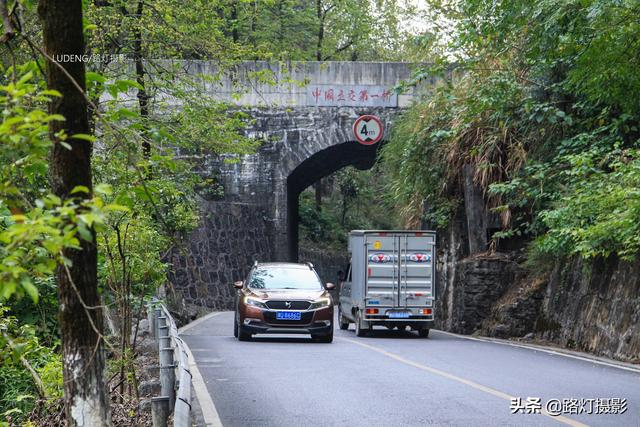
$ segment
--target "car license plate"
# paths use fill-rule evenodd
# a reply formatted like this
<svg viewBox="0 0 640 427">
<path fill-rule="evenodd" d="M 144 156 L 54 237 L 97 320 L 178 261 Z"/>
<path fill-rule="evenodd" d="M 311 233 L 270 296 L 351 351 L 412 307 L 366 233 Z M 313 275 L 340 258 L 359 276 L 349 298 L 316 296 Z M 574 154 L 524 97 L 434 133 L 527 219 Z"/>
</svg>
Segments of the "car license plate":
<svg viewBox="0 0 640 427">
<path fill-rule="evenodd" d="M 276 313 L 276 320 L 301 320 L 301 312 L 296 312 L 282 311 Z"/>
<path fill-rule="evenodd" d="M 388 317 L 391 318 L 408 318 L 410 317 L 410 313 L 408 312 L 388 312 Z"/>
</svg>

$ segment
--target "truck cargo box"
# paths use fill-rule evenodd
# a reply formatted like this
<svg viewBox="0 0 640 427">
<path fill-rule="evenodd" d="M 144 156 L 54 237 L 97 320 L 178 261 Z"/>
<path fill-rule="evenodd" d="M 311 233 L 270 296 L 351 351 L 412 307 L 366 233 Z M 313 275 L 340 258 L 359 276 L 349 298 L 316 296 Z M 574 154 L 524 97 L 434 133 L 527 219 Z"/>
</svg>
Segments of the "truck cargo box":
<svg viewBox="0 0 640 427">
<path fill-rule="evenodd" d="M 351 262 L 340 290 L 340 300 L 339 309 L 342 322 L 340 326 L 348 325 L 347 321 L 356 323 L 356 329 L 369 329 L 374 325 L 383 325 L 391 328 L 395 326 L 405 328 L 409 326 L 413 329 L 427 331 L 433 321 L 433 308 L 435 296 L 435 276 L 436 234 L 432 231 L 415 230 L 411 231 L 356 230 L 349 233 L 349 250 L 351 257 Z"/>
</svg>

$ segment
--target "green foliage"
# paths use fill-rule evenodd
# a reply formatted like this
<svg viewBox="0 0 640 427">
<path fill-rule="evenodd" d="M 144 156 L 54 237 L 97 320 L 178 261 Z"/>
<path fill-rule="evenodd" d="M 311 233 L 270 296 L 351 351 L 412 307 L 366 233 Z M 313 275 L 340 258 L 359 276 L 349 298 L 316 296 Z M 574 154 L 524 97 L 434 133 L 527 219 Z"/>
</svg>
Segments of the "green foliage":
<svg viewBox="0 0 640 427">
<path fill-rule="evenodd" d="M 88 2 L 86 9 L 86 31 L 88 44 L 94 53 L 123 55 L 130 58 L 134 55 L 135 41 L 139 38 L 143 40 L 142 49 L 145 58 L 210 59 L 225 67 L 243 59 L 290 60 L 362 60 L 400 59 L 410 43 L 409 30 L 403 23 L 416 14 L 417 9 L 411 1 L 387 1 L 365 2 L 358 0 L 248 0 L 203 0 L 191 1 L 188 8 L 176 0 L 162 0 L 151 3 L 134 0 L 119 0 L 111 2 Z M 95 71 L 104 72 L 104 64 L 98 64 Z"/>
<path fill-rule="evenodd" d="M 101 225 L 107 212 L 119 207 L 105 204 L 100 194 L 88 199 L 70 198 L 64 201 L 40 187 L 46 178 L 48 151 L 52 145 L 48 133 L 48 122 L 64 119 L 43 112 L 44 104 L 59 94 L 39 89 L 37 84 L 32 83 L 33 73 L 29 71 L 16 81 L 0 87 L 0 108 L 2 112 L 2 121 L 0 125 L 0 232 L 0 301 L 5 301 L 14 295 L 18 297 L 27 295 L 36 303 L 38 299 L 37 280 L 45 280 L 52 274 L 58 264 L 68 265 L 69 261 L 63 255 L 64 248 L 79 248 L 79 239 L 93 240 L 91 229 Z M 77 188 L 74 192 L 86 192 L 86 188 Z M 63 146 L 66 135 L 60 135 Z"/>
<path fill-rule="evenodd" d="M 31 325 L 19 323 L 16 317 L 8 314 L 8 308 L 0 304 L 0 417 L 5 418 L 10 416 L 13 421 L 20 420 L 29 413 L 40 392 L 34 381 L 34 377 L 26 370 L 24 365 L 28 363 L 45 385 L 44 392 L 47 399 L 55 399 L 61 396 L 63 387 L 61 357 L 55 351 L 57 346 L 49 346 L 41 344 L 35 330 Z"/>
<path fill-rule="evenodd" d="M 33 328 L 41 343 L 41 344 L 50 348 L 55 348 L 60 339 L 58 327 L 58 296 L 56 283 L 53 276 L 42 279 L 34 279 L 35 286 L 38 290 L 38 303 L 34 304 L 30 298 L 22 298 L 18 300 L 12 300 L 10 305 L 12 314 L 22 323 L 29 325 Z"/>
<path fill-rule="evenodd" d="M 416 223 L 416 216 L 422 216 L 423 200 L 434 208 L 429 213 L 429 219 L 439 227 L 445 226 L 456 204 L 455 200 L 444 192 L 447 173 L 442 153 L 446 152 L 446 142 L 452 132 L 441 128 L 441 123 L 446 120 L 445 110 L 439 108 L 444 99 L 436 97 L 431 103 L 415 107 L 409 110 L 402 119 L 394 128 L 390 143 L 383 147 L 382 156 L 388 178 L 386 189 L 391 201 L 400 212 L 404 224 L 410 228 Z M 427 124 L 425 118 L 432 121 Z"/>
<path fill-rule="evenodd" d="M 345 251 L 349 231 L 356 229 L 388 229 L 394 227 L 394 215 L 390 215 L 388 205 L 377 196 L 382 193 L 382 180 L 384 176 L 377 167 L 367 171 L 360 171 L 352 167 L 347 167 L 337 172 L 331 176 L 323 179 L 323 198 L 320 210 L 316 207 L 315 194 L 311 187 L 302 193 L 299 200 L 300 229 L 300 241 L 304 245 L 316 248 L 328 248 Z"/>
<path fill-rule="evenodd" d="M 618 150 L 607 153 L 604 164 L 599 155 L 589 152 L 569 156 L 568 161 L 571 167 L 562 174 L 571 184 L 571 191 L 550 208 L 539 213 L 549 229 L 548 233 L 537 242 L 538 248 L 551 253 L 560 253 L 579 254 L 586 258 L 609 255 L 615 253 L 624 259 L 633 260 L 640 250 L 640 150 Z"/>
<path fill-rule="evenodd" d="M 413 84 L 432 76 L 444 76 L 447 82 L 408 112 L 398 126 L 384 156 L 392 178 L 388 193 L 400 208 L 417 215 L 436 215 L 441 226 L 455 214 L 456 199 L 461 196 L 462 170 L 465 165 L 473 166 L 475 182 L 484 189 L 489 207 L 501 215 L 503 229 L 494 235 L 496 239 L 519 237 L 534 240 L 529 254 L 535 258 L 576 254 L 587 257 L 615 254 L 630 260 L 638 255 L 638 173 L 640 76 L 637 72 L 637 58 L 640 53 L 637 17 L 640 7 L 636 2 L 538 0 L 529 2 L 467 0 L 444 6 L 439 0 L 429 2 L 439 19 L 450 23 L 455 32 L 433 34 L 440 41 L 425 43 L 426 54 L 436 58 L 434 67 L 417 69 Z M 441 72 L 456 63 L 459 71 L 453 76 Z M 426 200 L 430 206 L 428 214 L 420 211 L 421 200 Z"/>
</svg>

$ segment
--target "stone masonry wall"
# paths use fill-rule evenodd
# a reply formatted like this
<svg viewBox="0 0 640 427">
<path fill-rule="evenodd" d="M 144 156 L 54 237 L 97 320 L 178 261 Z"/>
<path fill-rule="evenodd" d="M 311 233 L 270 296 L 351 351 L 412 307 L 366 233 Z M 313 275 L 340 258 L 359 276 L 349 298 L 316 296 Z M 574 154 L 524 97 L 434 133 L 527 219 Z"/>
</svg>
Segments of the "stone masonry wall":
<svg viewBox="0 0 640 427">
<path fill-rule="evenodd" d="M 550 342 L 566 347 L 632 362 L 640 362 L 640 259 L 630 262 L 623 262 L 612 256 L 610 259 L 583 260 L 579 258 L 558 261 L 550 274 L 526 277 L 494 304 L 491 317 L 484 322 L 482 334 L 501 337 L 523 337 Z"/>
<path fill-rule="evenodd" d="M 231 309 L 234 297 L 233 282 L 244 279 L 255 260 L 271 260 L 272 239 L 270 231 L 271 225 L 263 208 L 248 204 L 221 202 L 203 202 L 201 223 L 191 234 L 184 247 L 175 249 L 169 256 L 169 261 L 173 267 L 169 275 L 174 297 L 190 318 L 203 309 Z"/>
<path fill-rule="evenodd" d="M 338 286 L 338 272 L 342 270 L 344 273 L 349 261 L 349 256 L 345 246 L 345 251 L 323 250 L 300 246 L 299 251 L 299 258 L 300 262 L 311 262 L 318 273 L 323 283 L 331 282 Z M 338 289 L 332 292 L 335 301 L 338 302 Z"/>
<path fill-rule="evenodd" d="M 586 262 L 580 259 L 575 259 L 559 263 L 553 271 L 547 285 L 541 313 L 535 332 L 543 339 L 547 339 L 567 347 L 628 361 L 640 362 L 640 257 L 633 262 L 625 262 L 613 257 Z"/>
<path fill-rule="evenodd" d="M 478 330 L 485 319 L 490 316 L 492 307 L 496 301 L 502 297 L 510 286 L 517 281 L 519 270 L 518 265 L 505 254 L 497 253 L 481 253 L 455 262 L 454 271 L 450 272 L 451 280 L 447 285 L 448 289 L 441 297 L 440 306 L 443 310 L 438 312 L 441 326 L 445 329 L 457 333 L 470 334 Z"/>
</svg>

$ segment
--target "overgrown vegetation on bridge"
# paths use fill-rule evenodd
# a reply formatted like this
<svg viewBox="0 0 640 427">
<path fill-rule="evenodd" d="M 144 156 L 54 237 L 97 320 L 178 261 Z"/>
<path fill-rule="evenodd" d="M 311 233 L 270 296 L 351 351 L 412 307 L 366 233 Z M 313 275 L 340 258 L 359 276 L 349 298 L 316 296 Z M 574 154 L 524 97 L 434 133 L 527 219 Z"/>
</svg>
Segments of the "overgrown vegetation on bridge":
<svg viewBox="0 0 640 427">
<path fill-rule="evenodd" d="M 436 21 L 443 23 L 442 29 L 424 36 L 427 51 L 436 65 L 416 71 L 414 84 L 455 64 L 459 71 L 429 99 L 411 109 L 397 128 L 392 143 L 386 147 L 384 157 L 392 178 L 389 192 L 409 223 L 423 216 L 444 227 L 460 207 L 463 164 L 475 166 L 475 181 L 482 187 L 492 209 L 500 214 L 502 230 L 493 236 L 496 240 L 519 236 L 532 240 L 530 259 L 544 260 L 575 253 L 587 258 L 615 254 L 630 260 L 640 251 L 640 101 L 640 75 L 637 71 L 640 52 L 640 7 L 637 2 L 597 0 L 579 1 L 544 0 L 509 2 L 473 0 L 458 2 L 429 1 Z M 431 209 L 422 212 L 425 197 Z"/>
</svg>

